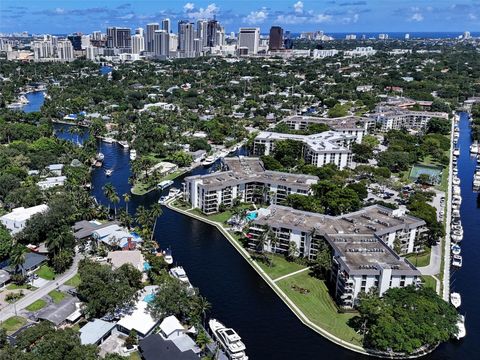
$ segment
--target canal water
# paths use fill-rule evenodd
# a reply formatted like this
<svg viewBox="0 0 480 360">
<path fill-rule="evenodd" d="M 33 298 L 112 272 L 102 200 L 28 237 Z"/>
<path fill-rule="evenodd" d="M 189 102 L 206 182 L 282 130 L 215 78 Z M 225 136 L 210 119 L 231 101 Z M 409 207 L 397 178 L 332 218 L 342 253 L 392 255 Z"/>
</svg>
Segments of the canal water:
<svg viewBox="0 0 480 360">
<path fill-rule="evenodd" d="M 191 281 L 212 304 L 212 309 L 209 315 L 236 329 L 245 341 L 248 354 L 252 360 L 263 359 L 300 360 L 328 358 L 333 359 L 369 359 L 337 346 L 305 327 L 222 235 L 214 227 L 163 207 L 163 214 L 158 221 L 155 237 L 162 248 L 170 247 L 173 251 L 174 261 L 184 267 Z M 480 248 L 475 242 L 480 232 L 479 211 L 476 205 L 476 195 L 471 192 L 471 184 L 475 163 L 469 157 L 469 130 L 467 118 L 462 114 L 460 142 L 461 154 L 459 162 L 463 201 L 461 210 L 465 236 L 462 245 L 464 267 L 453 274 L 452 288 L 462 294 L 462 313 L 466 313 L 467 336 L 462 342 L 451 342 L 443 345 L 424 359 L 477 359 L 479 352 L 477 345 L 480 341 L 480 311 L 477 302 L 480 286 L 480 272 L 474 267 L 480 258 Z M 121 195 L 130 191 L 128 180 L 130 176 L 129 151 L 116 144 L 100 142 L 98 150 L 105 154 L 104 168 L 94 170 L 92 176 L 92 192 L 100 203 L 109 204 L 101 188 L 110 181 Z M 129 211 L 133 216 L 138 205 L 150 206 L 163 194 L 159 191 L 154 191 L 142 196 L 131 196 Z M 57 125 L 57 136 L 76 141 L 76 137 L 61 125 Z M 191 174 L 203 174 L 209 169 L 198 167 Z M 183 177 L 176 179 L 173 186 L 181 188 Z M 106 178 L 105 169 L 113 169 L 113 175 Z M 123 198 L 118 206 L 125 206 Z"/>
<path fill-rule="evenodd" d="M 45 100 L 45 93 L 42 91 L 34 91 L 36 92 L 32 92 L 25 94 L 25 96 L 29 101 L 29 103 L 25 105 L 25 106 L 21 108 L 23 111 L 27 113 L 40 111 L 40 109 L 43 104 Z"/>
</svg>

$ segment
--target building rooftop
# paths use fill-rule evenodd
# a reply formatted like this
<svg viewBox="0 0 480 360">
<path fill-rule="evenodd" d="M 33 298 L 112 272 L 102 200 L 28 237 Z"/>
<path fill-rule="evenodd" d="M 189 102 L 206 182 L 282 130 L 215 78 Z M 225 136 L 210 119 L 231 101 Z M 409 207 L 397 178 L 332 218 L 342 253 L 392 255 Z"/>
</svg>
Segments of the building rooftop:
<svg viewBox="0 0 480 360">
<path fill-rule="evenodd" d="M 86 238 L 92 236 L 93 232 L 96 230 L 109 227 L 110 226 L 115 224 L 119 224 L 115 222 L 111 222 L 103 223 L 103 224 L 92 221 L 81 220 L 83 221 L 76 222 L 73 228 L 74 232 L 74 235 L 76 239 L 81 239 Z"/>
<path fill-rule="evenodd" d="M 155 360 L 159 359 L 166 360 L 198 360 L 199 358 L 192 350 L 182 351 L 170 340 L 163 339 L 159 334 L 154 334 L 145 338 L 140 341 L 139 346 L 142 358 L 146 360 Z"/>
<path fill-rule="evenodd" d="M 352 213 L 336 217 L 315 213 L 297 210 L 288 207 L 276 205 L 272 205 L 268 207 L 269 212 L 266 215 L 260 216 L 253 222 L 263 225 L 268 224 L 275 227 L 281 227 L 285 225 L 308 233 L 314 229 L 321 234 L 364 234 L 371 235 L 375 234 L 380 236 L 387 232 L 397 229 L 412 228 L 425 225 L 425 221 L 406 214 L 399 210 L 394 210 L 378 205 L 373 205 Z"/>
<path fill-rule="evenodd" d="M 125 264 L 130 264 L 139 270 L 143 272 L 143 267 L 144 259 L 141 251 L 137 250 L 130 251 L 116 251 L 108 252 L 107 256 L 107 260 L 112 264 L 113 268 L 117 268 Z"/>
<path fill-rule="evenodd" d="M 0 217 L 1 220 L 10 221 L 20 222 L 28 220 L 30 217 L 38 213 L 44 212 L 48 210 L 48 206 L 44 204 L 43 204 L 32 207 L 26 208 L 22 207 L 16 208 L 14 208 L 11 212 Z"/>
<path fill-rule="evenodd" d="M 38 316 L 39 319 L 47 320 L 57 326 L 63 323 L 72 314 L 77 311 L 80 303 L 79 299 L 75 297 L 69 297 L 63 300 L 58 304 L 53 303 L 41 310 Z"/>
<path fill-rule="evenodd" d="M 116 326 L 116 323 L 109 322 L 99 319 L 94 319 L 93 321 L 89 322 L 79 330 L 81 343 L 83 345 L 95 344 L 98 342 Z"/>
<path fill-rule="evenodd" d="M 374 235 L 351 234 L 341 235 L 338 234 L 334 235 L 327 235 L 325 238 L 336 251 L 340 255 L 335 258 L 342 263 L 348 269 L 350 274 L 366 274 L 371 272 L 372 275 L 379 275 L 382 269 L 392 269 L 396 275 L 420 275 L 420 273 L 416 268 L 403 258 L 399 257 L 386 243 Z"/>
<path fill-rule="evenodd" d="M 136 303 L 134 310 L 122 317 L 118 323 L 118 325 L 130 331 L 130 330 L 135 329 L 136 331 L 144 336 L 147 334 L 157 325 L 158 321 L 153 318 L 147 308 L 148 303 L 142 299 Z"/>
<path fill-rule="evenodd" d="M 47 257 L 43 255 L 35 253 L 29 252 L 25 254 L 25 260 L 23 264 L 19 266 L 18 271 L 22 271 L 26 272 L 34 268 L 35 268 L 47 260 Z M 14 273 L 15 272 L 15 268 L 9 265 L 3 268 L 7 271 L 10 273 Z M 7 260 L 5 264 L 9 264 L 9 260 Z"/>
<path fill-rule="evenodd" d="M 366 123 L 368 122 L 368 118 L 361 117 L 357 116 L 349 116 L 334 118 L 324 118 L 312 116 L 296 115 L 292 115 L 281 120 L 280 123 L 285 122 L 303 122 L 320 124 L 324 124 L 328 125 L 331 129 L 336 131 L 349 130 L 360 130 L 365 129 Z"/>
<path fill-rule="evenodd" d="M 318 181 L 318 177 L 310 175 L 296 174 L 264 170 L 263 163 L 257 158 L 240 158 L 224 158 L 224 165 L 230 170 L 204 175 L 198 175 L 185 178 L 187 180 L 201 179 L 204 186 L 211 190 L 219 189 L 228 186 L 235 186 L 246 181 L 255 182 L 268 182 L 283 183 L 307 190 Z"/>
</svg>

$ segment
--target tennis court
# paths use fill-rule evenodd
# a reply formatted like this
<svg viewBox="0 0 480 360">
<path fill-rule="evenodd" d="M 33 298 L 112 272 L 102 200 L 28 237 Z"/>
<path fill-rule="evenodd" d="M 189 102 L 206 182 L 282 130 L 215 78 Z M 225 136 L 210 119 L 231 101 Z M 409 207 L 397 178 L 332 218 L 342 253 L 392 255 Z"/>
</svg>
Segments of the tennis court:
<svg viewBox="0 0 480 360">
<path fill-rule="evenodd" d="M 432 166 L 416 164 L 412 168 L 410 174 L 410 179 L 415 182 L 418 178 L 420 175 L 425 174 L 429 176 L 434 184 L 439 184 L 441 181 L 443 168 Z"/>
</svg>

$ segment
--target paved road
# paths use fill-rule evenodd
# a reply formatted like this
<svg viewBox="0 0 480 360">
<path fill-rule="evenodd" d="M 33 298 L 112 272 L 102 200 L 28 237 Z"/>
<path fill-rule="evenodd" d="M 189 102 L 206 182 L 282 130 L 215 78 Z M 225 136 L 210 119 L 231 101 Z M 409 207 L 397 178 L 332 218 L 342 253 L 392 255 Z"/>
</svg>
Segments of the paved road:
<svg viewBox="0 0 480 360">
<path fill-rule="evenodd" d="M 436 275 L 440 273 L 441 262 L 442 258 L 442 248 L 441 243 L 431 247 L 430 265 L 423 267 L 418 267 L 418 269 L 421 273 L 423 275 Z"/>
<path fill-rule="evenodd" d="M 51 281 L 44 286 L 26 295 L 18 301 L 3 308 L 0 312 L 0 322 L 4 321 L 17 313 L 21 310 L 35 301 L 40 299 L 45 296 L 51 291 L 55 289 L 62 284 L 74 276 L 77 272 L 78 268 L 78 264 L 82 256 L 77 253 L 74 259 L 74 261 L 70 269 L 59 277 Z"/>
</svg>

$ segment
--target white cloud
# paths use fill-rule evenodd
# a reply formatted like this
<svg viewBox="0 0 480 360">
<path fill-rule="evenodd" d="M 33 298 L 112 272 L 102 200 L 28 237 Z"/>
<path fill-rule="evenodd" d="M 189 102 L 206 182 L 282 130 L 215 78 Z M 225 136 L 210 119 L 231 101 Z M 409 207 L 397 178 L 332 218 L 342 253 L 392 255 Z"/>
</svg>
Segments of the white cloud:
<svg viewBox="0 0 480 360">
<path fill-rule="evenodd" d="M 477 16 L 473 13 L 469 13 L 468 16 L 469 19 L 472 20 L 477 20 Z"/>
<path fill-rule="evenodd" d="M 304 5 L 302 1 L 297 1 L 299 2 L 296 2 L 293 6 L 295 13 L 300 14 L 304 13 L 303 12 L 303 9 Z"/>
<path fill-rule="evenodd" d="M 219 11 L 219 7 L 214 3 L 211 4 L 210 4 L 205 8 L 199 8 L 197 9 L 193 6 L 191 10 L 186 10 L 187 14 L 187 16 L 191 19 L 197 20 L 200 19 L 209 19 L 214 17 Z"/>
<path fill-rule="evenodd" d="M 57 8 L 53 11 L 57 14 L 63 14 L 65 13 L 65 9 L 61 8 Z"/>
<path fill-rule="evenodd" d="M 410 21 L 413 21 L 420 22 L 424 20 L 424 18 L 422 14 L 417 12 L 418 13 L 414 13 L 410 18 Z"/>
<path fill-rule="evenodd" d="M 263 23 L 267 18 L 268 16 L 268 12 L 265 8 L 257 11 L 251 11 L 244 19 L 245 22 L 252 25 Z"/>
<path fill-rule="evenodd" d="M 287 15 L 278 15 L 275 20 L 276 23 L 289 25 L 307 23 L 323 23 L 328 22 L 332 20 L 332 16 L 324 14 L 309 14 L 309 16 Z"/>
<path fill-rule="evenodd" d="M 188 12 L 193 10 L 195 7 L 194 3 L 189 3 L 191 2 L 187 3 L 183 6 L 184 11 Z"/>
</svg>

